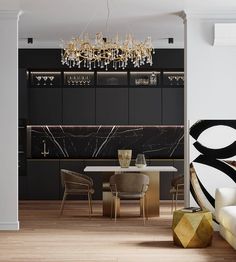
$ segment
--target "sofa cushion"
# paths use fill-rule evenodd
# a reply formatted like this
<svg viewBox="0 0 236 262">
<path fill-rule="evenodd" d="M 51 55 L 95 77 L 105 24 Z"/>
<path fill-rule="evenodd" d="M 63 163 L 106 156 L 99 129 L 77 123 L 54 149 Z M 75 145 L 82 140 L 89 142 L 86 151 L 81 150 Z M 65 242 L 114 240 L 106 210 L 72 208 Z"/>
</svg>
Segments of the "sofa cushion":
<svg viewBox="0 0 236 262">
<path fill-rule="evenodd" d="M 222 207 L 219 211 L 219 223 L 232 233 L 232 234 L 236 236 L 236 206 L 224 206 L 226 207 Z"/>
</svg>

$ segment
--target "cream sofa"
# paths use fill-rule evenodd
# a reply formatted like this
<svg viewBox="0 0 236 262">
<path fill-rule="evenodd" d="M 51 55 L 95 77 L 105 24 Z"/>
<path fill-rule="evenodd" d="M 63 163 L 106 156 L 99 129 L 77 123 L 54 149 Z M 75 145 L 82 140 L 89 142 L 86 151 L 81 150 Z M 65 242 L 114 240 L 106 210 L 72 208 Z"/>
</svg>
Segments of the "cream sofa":
<svg viewBox="0 0 236 262">
<path fill-rule="evenodd" d="M 215 215 L 216 219 L 219 223 L 219 231 L 222 237 L 227 240 L 230 245 L 235 249 L 236 249 L 236 187 L 234 188 L 220 188 L 216 189 L 215 202 Z"/>
</svg>

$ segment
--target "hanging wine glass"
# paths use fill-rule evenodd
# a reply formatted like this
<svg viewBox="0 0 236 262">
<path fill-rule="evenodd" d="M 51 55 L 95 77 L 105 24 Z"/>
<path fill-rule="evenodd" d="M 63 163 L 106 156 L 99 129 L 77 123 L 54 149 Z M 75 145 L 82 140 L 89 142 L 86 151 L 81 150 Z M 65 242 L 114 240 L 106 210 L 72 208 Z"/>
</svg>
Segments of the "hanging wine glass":
<svg viewBox="0 0 236 262">
<path fill-rule="evenodd" d="M 41 76 L 36 76 L 37 82 L 38 80 L 37 85 L 40 85 L 40 82 L 42 78 Z"/>
<path fill-rule="evenodd" d="M 42 85 L 46 85 L 47 83 L 48 76 L 44 76 L 42 77 L 44 81 L 44 84 Z"/>
<path fill-rule="evenodd" d="M 49 76 L 50 83 L 51 87 L 53 84 L 54 76 Z"/>
</svg>

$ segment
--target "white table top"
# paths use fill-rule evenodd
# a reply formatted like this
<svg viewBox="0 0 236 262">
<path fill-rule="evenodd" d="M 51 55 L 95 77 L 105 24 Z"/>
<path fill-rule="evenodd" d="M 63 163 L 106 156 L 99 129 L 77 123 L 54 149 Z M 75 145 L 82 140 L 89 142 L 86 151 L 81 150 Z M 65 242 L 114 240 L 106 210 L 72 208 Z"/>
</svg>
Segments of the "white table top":
<svg viewBox="0 0 236 262">
<path fill-rule="evenodd" d="M 84 172 L 177 172 L 177 170 L 175 167 L 171 166 L 146 166 L 148 167 L 139 168 L 135 166 L 131 166 L 128 168 L 122 168 L 119 166 L 86 166 L 84 170 Z"/>
</svg>

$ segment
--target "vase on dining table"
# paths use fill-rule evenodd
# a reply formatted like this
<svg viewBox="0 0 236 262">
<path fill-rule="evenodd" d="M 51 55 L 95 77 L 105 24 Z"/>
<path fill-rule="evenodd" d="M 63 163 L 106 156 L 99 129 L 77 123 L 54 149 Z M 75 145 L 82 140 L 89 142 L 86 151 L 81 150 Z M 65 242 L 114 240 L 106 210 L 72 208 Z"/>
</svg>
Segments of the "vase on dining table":
<svg viewBox="0 0 236 262">
<path fill-rule="evenodd" d="M 132 156 L 132 150 L 128 149 L 121 149 L 119 150 L 118 151 L 118 157 L 119 163 L 121 168 L 128 168 L 130 165 L 131 160 Z"/>
</svg>

